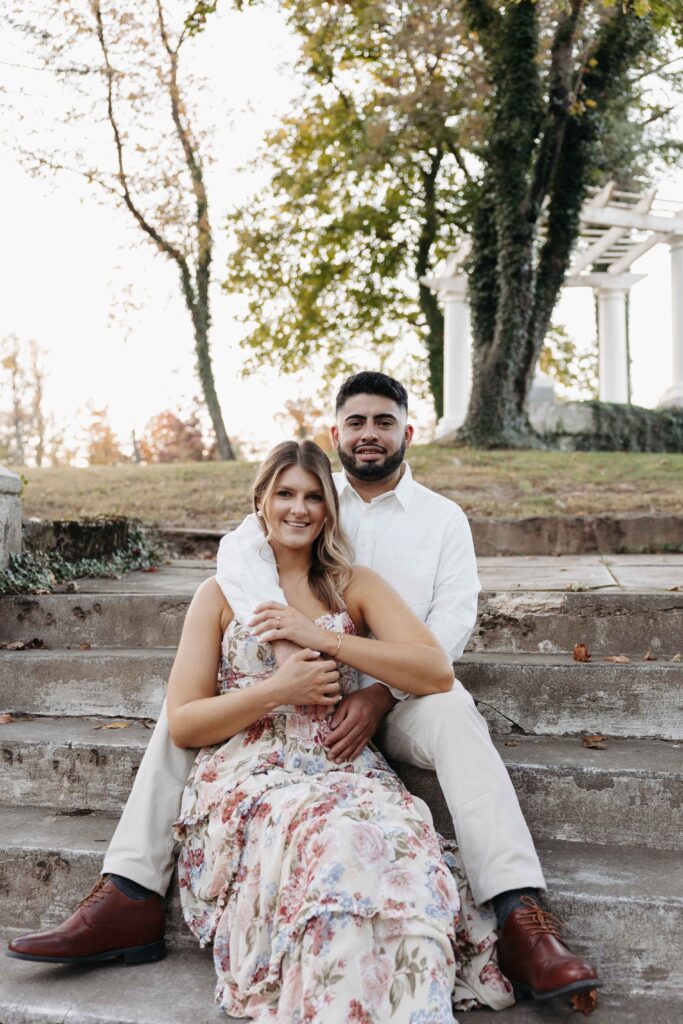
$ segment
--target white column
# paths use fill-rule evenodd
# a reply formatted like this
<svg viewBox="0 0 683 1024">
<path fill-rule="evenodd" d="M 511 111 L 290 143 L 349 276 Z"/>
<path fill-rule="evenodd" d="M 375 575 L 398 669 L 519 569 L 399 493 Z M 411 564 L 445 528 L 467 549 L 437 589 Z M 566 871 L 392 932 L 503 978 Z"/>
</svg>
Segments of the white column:
<svg viewBox="0 0 683 1024">
<path fill-rule="evenodd" d="M 626 319 L 626 300 L 627 288 L 603 286 L 595 289 L 598 305 L 599 361 L 599 397 L 602 402 L 628 403 L 628 361 Z"/>
<path fill-rule="evenodd" d="M 444 308 L 444 327 L 443 416 L 437 425 L 436 438 L 441 439 L 457 430 L 464 421 L 469 400 L 471 384 L 471 349 L 469 311 L 467 296 L 467 279 L 463 276 L 457 276 L 442 282 L 438 293 Z"/>
<path fill-rule="evenodd" d="M 678 236 L 670 246 L 671 260 L 672 323 L 672 383 L 660 400 L 659 407 L 683 406 L 683 236 Z"/>
</svg>

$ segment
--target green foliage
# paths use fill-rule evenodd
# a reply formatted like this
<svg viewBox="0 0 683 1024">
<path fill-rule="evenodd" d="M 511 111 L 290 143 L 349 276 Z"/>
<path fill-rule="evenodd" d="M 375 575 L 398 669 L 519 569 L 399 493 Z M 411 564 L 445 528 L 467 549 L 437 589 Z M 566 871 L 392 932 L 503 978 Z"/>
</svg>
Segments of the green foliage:
<svg viewBox="0 0 683 1024">
<path fill-rule="evenodd" d="M 80 578 L 93 577 L 117 578 L 127 572 L 140 569 L 149 570 L 161 564 L 166 558 L 165 552 L 154 532 L 134 521 L 127 521 L 124 544 L 109 555 L 71 559 L 66 557 L 58 550 L 29 550 L 19 555 L 11 555 L 7 568 L 0 571 L 0 595 L 47 593 L 78 589 L 74 581 Z"/>
<path fill-rule="evenodd" d="M 539 368 L 559 385 L 561 392 L 585 399 L 598 399 L 598 355 L 597 344 L 589 351 L 579 351 L 563 325 L 552 325 L 546 335 L 545 342 L 539 357 Z"/>
</svg>

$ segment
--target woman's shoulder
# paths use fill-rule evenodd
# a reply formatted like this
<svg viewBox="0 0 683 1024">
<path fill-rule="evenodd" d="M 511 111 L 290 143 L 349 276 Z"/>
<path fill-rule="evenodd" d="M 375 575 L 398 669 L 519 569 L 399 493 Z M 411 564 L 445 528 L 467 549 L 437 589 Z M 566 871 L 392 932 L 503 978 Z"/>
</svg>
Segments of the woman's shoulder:
<svg viewBox="0 0 683 1024">
<path fill-rule="evenodd" d="M 346 602 L 355 595 L 359 595 L 368 591 L 384 587 L 385 583 L 380 575 L 373 570 L 363 566 L 359 566 L 353 565 L 351 575 L 344 592 L 344 598 Z"/>
<path fill-rule="evenodd" d="M 203 615 L 211 615 L 219 618 L 222 628 L 225 629 L 235 616 L 217 580 L 216 576 L 212 576 L 201 583 L 195 593 L 191 604 L 193 611 Z"/>
</svg>

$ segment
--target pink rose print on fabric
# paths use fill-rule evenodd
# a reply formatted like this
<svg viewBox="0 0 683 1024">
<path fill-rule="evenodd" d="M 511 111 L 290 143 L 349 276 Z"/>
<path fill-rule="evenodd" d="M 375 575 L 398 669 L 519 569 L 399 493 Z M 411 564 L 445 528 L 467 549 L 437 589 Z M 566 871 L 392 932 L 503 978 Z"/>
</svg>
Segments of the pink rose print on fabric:
<svg viewBox="0 0 683 1024">
<path fill-rule="evenodd" d="M 382 1015 L 381 1019 L 384 1019 L 383 1015 L 388 1006 L 388 999 L 394 968 L 393 960 L 387 955 L 379 953 L 366 953 L 359 959 L 363 999 L 376 1012 Z"/>
<path fill-rule="evenodd" d="M 393 854 L 391 844 L 387 841 L 379 827 L 371 824 L 362 823 L 356 825 L 353 830 L 352 841 L 352 848 L 355 855 L 361 864 L 372 865 L 386 861 L 391 861 Z"/>
</svg>

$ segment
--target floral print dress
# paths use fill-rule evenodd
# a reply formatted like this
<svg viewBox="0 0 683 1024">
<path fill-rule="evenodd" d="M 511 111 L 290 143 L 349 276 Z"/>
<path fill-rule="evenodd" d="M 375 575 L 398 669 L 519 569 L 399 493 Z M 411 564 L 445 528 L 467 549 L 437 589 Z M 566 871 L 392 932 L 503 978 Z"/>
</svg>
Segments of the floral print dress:
<svg viewBox="0 0 683 1024">
<path fill-rule="evenodd" d="M 180 844 L 179 871 L 181 902 L 186 922 L 202 946 L 212 943 L 217 978 L 216 1001 L 229 1015 L 278 1024 L 453 1024 L 453 1010 L 483 1005 L 502 1008 L 513 1003 L 510 987 L 495 965 L 495 917 L 475 908 L 456 850 L 449 850 L 418 812 L 408 791 L 380 754 L 370 745 L 354 761 L 337 765 L 329 759 L 323 746 L 333 709 L 282 706 L 222 744 L 200 749 L 186 785 L 175 835 Z M 234 619 L 223 636 L 217 692 L 227 693 L 250 685 L 276 671 L 273 649 Z M 356 632 L 347 612 L 322 616 L 316 621 L 327 629 Z M 356 672 L 341 664 L 341 689 L 346 694 L 356 687 Z"/>
</svg>

